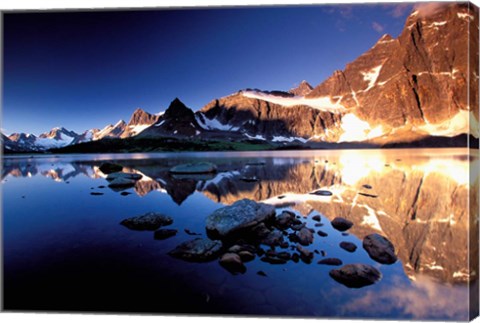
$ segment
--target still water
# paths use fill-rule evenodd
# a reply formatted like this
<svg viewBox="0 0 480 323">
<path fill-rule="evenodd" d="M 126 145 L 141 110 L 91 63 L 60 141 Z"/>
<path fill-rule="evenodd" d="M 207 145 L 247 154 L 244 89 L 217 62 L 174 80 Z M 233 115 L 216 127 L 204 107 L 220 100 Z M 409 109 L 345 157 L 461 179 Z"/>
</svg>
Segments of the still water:
<svg viewBox="0 0 480 323">
<path fill-rule="evenodd" d="M 277 316 L 468 320 L 469 285 L 478 280 L 469 268 L 469 203 L 478 210 L 478 179 L 471 182 L 469 171 L 479 161 L 464 149 L 412 150 L 379 150 L 192 153 L 4 156 L 2 169 L 4 310 L 85 311 L 167 313 L 206 313 Z M 259 257 L 245 264 L 247 271 L 243 274 L 232 275 L 215 260 L 204 263 L 192 263 L 170 257 L 167 253 L 183 242 L 198 237 L 206 237 L 205 220 L 212 211 L 244 198 L 275 205 L 278 214 L 285 209 L 293 211 L 309 228 L 320 229 L 329 235 L 324 237 L 315 234 L 313 243 L 306 248 L 316 253 L 311 264 L 290 261 L 279 266 L 262 262 Z M 359 263 L 372 265 L 382 273 L 382 279 L 373 285 L 355 289 L 338 283 L 329 276 L 329 271 L 338 267 L 316 264 L 324 257 L 338 257 L 344 264 Z M 119 224 L 122 220 L 152 211 L 171 216 L 175 222 L 166 228 L 178 229 L 178 234 L 165 240 L 155 240 L 152 231 L 133 231 Z M 399 261 L 391 265 L 382 265 L 371 259 L 362 247 L 363 236 L 376 232 L 388 238 L 395 246 Z M 134 187 L 122 191 L 110 189 L 100 166 L 107 160 L 123 165 L 123 171 L 143 175 Z M 190 161 L 208 161 L 217 165 L 218 173 L 206 176 L 175 176 L 169 173 L 170 167 Z M 329 224 L 334 217 L 343 217 L 355 223 L 346 235 L 336 230 Z M 352 242 L 358 247 L 354 253 L 338 247 L 341 241 Z M 319 189 L 331 191 L 331 197 L 308 194 Z M 317 228 L 312 218 L 320 214 L 323 227 Z M 472 246 L 471 254 L 478 256 L 478 246 Z"/>
</svg>

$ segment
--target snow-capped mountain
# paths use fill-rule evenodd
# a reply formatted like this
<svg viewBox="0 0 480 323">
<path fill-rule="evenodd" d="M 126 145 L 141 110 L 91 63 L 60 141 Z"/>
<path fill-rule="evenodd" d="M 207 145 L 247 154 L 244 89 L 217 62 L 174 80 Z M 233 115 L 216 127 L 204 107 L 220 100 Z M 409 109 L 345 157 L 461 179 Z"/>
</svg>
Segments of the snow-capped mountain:
<svg viewBox="0 0 480 323">
<path fill-rule="evenodd" d="M 115 125 L 107 125 L 102 129 L 92 128 L 80 134 L 68 130 L 63 127 L 56 127 L 49 131 L 41 134 L 37 137 L 33 134 L 17 133 L 2 138 L 4 147 L 9 150 L 14 151 L 43 151 L 54 148 L 58 148 L 81 143 L 98 140 L 105 138 L 125 138 L 137 135 L 144 130 L 157 121 L 160 115 L 155 115 L 148 113 L 141 109 L 136 109 L 127 125 L 123 120 L 119 120 Z"/>
<path fill-rule="evenodd" d="M 140 109 L 135 110 L 128 124 L 121 120 L 114 125 L 109 125 L 102 129 L 91 129 L 80 135 L 62 128 L 56 128 L 38 137 L 24 134 L 12 134 L 8 139 L 4 138 L 4 147 L 13 150 L 41 150 L 108 138 L 166 138 L 235 141 L 250 140 L 299 144 L 360 142 L 379 145 L 415 142 L 436 137 L 465 138 L 469 135 L 479 138 L 478 61 L 478 8 L 467 3 L 445 3 L 436 7 L 436 11 L 425 13 L 420 5 L 408 17 L 403 30 L 397 39 L 385 34 L 368 50 L 340 71 L 334 71 L 330 77 L 315 87 L 304 81 L 288 92 L 246 89 L 212 101 L 195 113 L 178 99 L 174 99 L 164 114 L 152 115 Z"/>
<path fill-rule="evenodd" d="M 421 6 L 410 14 L 398 39 L 385 34 L 369 50 L 347 65 L 343 71 L 336 71 L 326 80 L 304 95 L 299 95 L 295 88 L 292 96 L 270 92 L 246 90 L 212 101 L 200 110 L 197 115 L 209 129 L 213 128 L 225 130 L 243 131 L 246 137 L 276 141 L 301 141 L 341 142 L 366 141 L 382 144 L 401 141 L 409 142 L 431 136 L 453 137 L 462 134 L 471 134 L 478 139 L 478 58 L 478 18 L 478 10 L 467 3 L 444 3 L 434 13 L 424 14 Z"/>
<path fill-rule="evenodd" d="M 158 121 L 160 117 L 160 115 L 151 114 L 139 108 L 137 108 L 134 112 L 129 122 L 126 126 L 123 132 L 119 137 L 124 138 L 131 137 L 137 135 L 143 131 L 150 126 Z"/>
<path fill-rule="evenodd" d="M 79 135 L 72 131 L 69 131 L 64 128 L 56 127 L 49 131 L 50 132 L 43 133 L 37 137 L 32 134 L 14 133 L 7 137 L 10 141 L 4 142 L 5 148 L 14 151 L 41 151 L 49 149 L 62 147 L 74 143 L 74 141 Z"/>
</svg>

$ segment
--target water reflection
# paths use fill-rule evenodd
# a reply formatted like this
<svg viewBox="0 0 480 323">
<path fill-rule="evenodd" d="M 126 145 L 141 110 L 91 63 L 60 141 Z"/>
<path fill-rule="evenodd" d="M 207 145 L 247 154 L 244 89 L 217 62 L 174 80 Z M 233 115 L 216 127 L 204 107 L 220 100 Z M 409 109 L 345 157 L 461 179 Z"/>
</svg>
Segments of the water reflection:
<svg viewBox="0 0 480 323">
<path fill-rule="evenodd" d="M 117 157 L 116 162 L 124 166 L 123 171 L 143 175 L 132 189 L 139 197 L 154 192 L 168 195 L 179 206 L 197 191 L 215 202 L 227 204 L 246 198 L 275 205 L 279 207 L 290 206 L 306 217 L 315 210 L 330 219 L 341 216 L 356 224 L 349 232 L 361 239 L 368 234 L 375 232 L 386 236 L 394 244 L 406 275 L 419 286 L 426 285 L 424 277 L 445 283 L 466 283 L 476 279 L 476 274 L 468 268 L 469 256 L 478 257 L 478 245 L 472 245 L 469 255 L 469 192 L 478 190 L 478 178 L 470 184 L 469 170 L 479 159 L 468 159 L 467 151 L 459 149 L 449 150 L 437 150 L 300 152 L 291 153 L 283 152 L 273 155 L 225 154 L 205 155 L 198 158 L 214 161 L 218 168 L 218 174 L 205 176 L 175 176 L 169 173 L 170 168 L 180 163 L 189 161 L 195 157 L 188 155 L 172 158 L 141 156 L 136 159 Z M 57 181 L 67 181 L 79 175 L 101 180 L 99 185 L 109 184 L 101 179 L 107 177 L 98 169 L 103 160 L 78 160 L 74 158 L 68 162 L 56 157 L 43 158 L 5 158 L 2 173 L 2 180 L 7 182 L 9 177 L 22 177 L 45 176 Z M 319 189 L 332 192 L 332 195 L 310 194 Z M 472 209 L 478 209 L 478 199 L 472 199 L 473 204 Z"/>
</svg>

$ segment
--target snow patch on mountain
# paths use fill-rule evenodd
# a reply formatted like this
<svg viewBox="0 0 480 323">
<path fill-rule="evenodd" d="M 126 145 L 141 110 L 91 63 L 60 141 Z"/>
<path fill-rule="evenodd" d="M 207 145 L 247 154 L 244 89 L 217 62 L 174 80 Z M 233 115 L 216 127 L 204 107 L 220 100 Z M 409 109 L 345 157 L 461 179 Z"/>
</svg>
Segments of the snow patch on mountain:
<svg viewBox="0 0 480 323">
<path fill-rule="evenodd" d="M 367 88 L 364 90 L 362 91 L 369 91 L 375 84 L 381 70 L 383 66 L 383 64 L 382 64 L 378 66 L 377 66 L 366 72 L 361 72 L 361 73 L 363 76 L 364 81 L 365 81 L 369 82 Z"/>
<path fill-rule="evenodd" d="M 35 141 L 35 145 L 40 147 L 41 148 L 45 149 L 58 148 L 66 146 L 70 144 L 76 138 L 68 136 L 64 134 L 61 134 L 59 139 L 47 138 L 37 138 Z"/>
<path fill-rule="evenodd" d="M 129 126 L 129 128 L 131 136 L 133 136 L 138 134 L 145 130 L 147 128 L 151 126 L 152 125 L 147 124 L 143 124 L 141 125 Z"/>
<path fill-rule="evenodd" d="M 475 117 L 472 111 L 460 110 L 455 116 L 440 123 L 432 124 L 428 122 L 424 125 L 416 127 L 420 130 L 424 131 L 431 135 L 436 136 L 440 136 L 453 137 L 460 134 L 465 133 L 469 133 L 476 138 L 479 138 L 479 122 Z"/>
<path fill-rule="evenodd" d="M 302 105 L 308 106 L 319 110 L 328 112 L 337 113 L 341 113 L 347 110 L 345 107 L 337 101 L 336 103 L 332 102 L 331 98 L 329 97 L 307 98 L 302 96 L 298 96 L 284 97 L 258 91 L 252 91 L 248 90 L 246 91 L 242 91 L 241 94 L 246 97 L 265 101 L 287 107 Z"/>
<path fill-rule="evenodd" d="M 384 131 L 382 126 L 378 126 L 373 128 L 371 126 L 368 122 L 360 119 L 352 113 L 344 115 L 341 122 L 341 128 L 343 132 L 339 139 L 339 142 L 349 142 L 362 141 L 378 137 L 383 135 Z"/>
<path fill-rule="evenodd" d="M 203 129 L 207 130 L 211 130 L 232 131 L 238 131 L 240 127 L 235 127 L 228 124 L 224 124 L 214 118 L 215 119 L 210 119 L 202 115 L 197 114 L 196 113 L 195 118 L 197 122 Z"/>
</svg>

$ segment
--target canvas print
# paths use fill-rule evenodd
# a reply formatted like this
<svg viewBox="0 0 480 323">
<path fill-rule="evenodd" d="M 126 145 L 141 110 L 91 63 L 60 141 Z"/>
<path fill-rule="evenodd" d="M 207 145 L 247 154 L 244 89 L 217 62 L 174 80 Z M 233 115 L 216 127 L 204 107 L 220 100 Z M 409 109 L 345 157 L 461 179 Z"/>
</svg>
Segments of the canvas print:
<svg viewBox="0 0 480 323">
<path fill-rule="evenodd" d="M 413 3 L 328 4 L 276 6 L 116 9 L 109 10 L 3 11 L 2 55 L 2 311 L 162 314 L 197 314 L 272 317 L 466 321 L 478 315 L 478 141 L 479 133 L 478 72 L 478 8 L 469 2 L 427 2 Z"/>
</svg>

